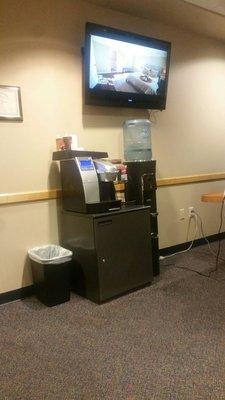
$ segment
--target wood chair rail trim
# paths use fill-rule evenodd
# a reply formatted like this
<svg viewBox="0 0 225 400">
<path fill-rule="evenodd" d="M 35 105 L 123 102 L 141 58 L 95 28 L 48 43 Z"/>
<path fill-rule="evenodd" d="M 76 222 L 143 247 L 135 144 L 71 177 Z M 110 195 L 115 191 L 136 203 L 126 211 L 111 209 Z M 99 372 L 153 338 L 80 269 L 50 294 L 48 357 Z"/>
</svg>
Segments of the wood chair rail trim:
<svg viewBox="0 0 225 400">
<path fill-rule="evenodd" d="M 47 189 L 45 190 L 35 191 L 12 193 L 6 193 L 0 194 L 0 205 L 5 205 L 23 203 L 39 201 L 56 199 L 61 196 L 61 189 Z M 217 172 L 219 173 L 202 174 L 179 177 L 163 178 L 157 179 L 157 187 L 159 188 L 164 187 L 181 185 L 198 183 L 214 181 L 225 180 L 225 172 Z M 124 183 L 115 183 L 116 191 L 120 192 L 124 190 Z"/>
</svg>

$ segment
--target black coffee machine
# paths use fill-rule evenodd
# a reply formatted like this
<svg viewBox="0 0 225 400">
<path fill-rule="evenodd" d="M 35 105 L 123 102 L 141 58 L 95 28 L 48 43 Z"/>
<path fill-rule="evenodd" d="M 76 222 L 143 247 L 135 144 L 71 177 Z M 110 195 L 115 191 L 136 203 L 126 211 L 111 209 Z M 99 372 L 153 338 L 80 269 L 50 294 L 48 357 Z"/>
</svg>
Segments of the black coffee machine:
<svg viewBox="0 0 225 400">
<path fill-rule="evenodd" d="M 115 195 L 114 180 L 116 180 L 117 174 L 117 170 L 116 166 L 101 158 L 109 157 L 107 153 L 69 150 L 54 152 L 53 155 L 53 160 L 60 160 L 60 166 L 62 189 L 62 196 L 63 210 L 72 211 L 80 213 L 99 213 L 117 210 L 121 208 L 121 201 L 116 199 Z"/>
</svg>

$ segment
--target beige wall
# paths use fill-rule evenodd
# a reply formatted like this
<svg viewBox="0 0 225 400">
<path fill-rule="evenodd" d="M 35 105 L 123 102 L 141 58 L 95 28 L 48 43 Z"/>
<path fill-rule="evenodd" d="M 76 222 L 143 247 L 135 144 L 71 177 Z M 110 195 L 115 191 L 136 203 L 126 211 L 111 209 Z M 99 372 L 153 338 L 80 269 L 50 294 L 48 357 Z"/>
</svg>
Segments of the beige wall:
<svg viewBox="0 0 225 400">
<path fill-rule="evenodd" d="M 110 157 L 122 157 L 122 123 L 127 118 L 148 118 L 147 111 L 97 107 L 83 107 L 82 88 L 82 70 L 81 47 L 84 43 L 84 28 L 86 20 L 161 38 L 172 42 L 172 51 L 167 110 L 156 114 L 157 123 L 152 127 L 153 154 L 157 161 L 157 177 L 168 177 L 220 171 L 225 171 L 224 153 L 225 143 L 224 127 L 225 123 L 224 107 L 225 103 L 225 46 L 221 43 L 149 21 L 143 20 L 93 6 L 83 1 L 69 0 L 0 0 L 0 84 L 21 86 L 24 119 L 22 123 L 12 123 L 0 122 L 1 155 L 0 160 L 0 193 L 8 193 L 53 188 L 59 185 L 57 168 L 51 162 L 52 152 L 55 148 L 55 138 L 58 133 L 78 133 L 79 145 L 91 150 L 107 150 Z M 56 205 L 54 201 L 4 206 L 0 207 L 0 293 L 31 284 L 29 265 L 26 259 L 27 249 L 35 245 L 49 243 L 57 243 L 58 237 Z M 158 195 L 160 246 L 164 247 L 185 241 L 187 221 L 182 222 L 178 221 L 178 209 L 194 205 L 204 218 L 206 234 L 215 234 L 218 224 L 218 205 L 201 204 L 200 197 L 202 192 L 223 190 L 224 182 L 215 182 L 158 189 Z"/>
</svg>

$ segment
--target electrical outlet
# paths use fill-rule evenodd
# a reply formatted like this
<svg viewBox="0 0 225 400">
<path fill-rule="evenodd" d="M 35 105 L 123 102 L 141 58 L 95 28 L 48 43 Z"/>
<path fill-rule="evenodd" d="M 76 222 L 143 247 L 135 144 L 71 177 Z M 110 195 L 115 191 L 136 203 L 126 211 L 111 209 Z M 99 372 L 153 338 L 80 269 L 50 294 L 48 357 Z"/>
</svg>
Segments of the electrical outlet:
<svg viewBox="0 0 225 400">
<path fill-rule="evenodd" d="M 194 208 L 195 207 L 191 206 L 189 207 L 188 208 L 188 216 L 189 218 L 193 217 Z"/>
<path fill-rule="evenodd" d="M 180 209 L 179 210 L 179 220 L 182 221 L 185 219 L 185 210 L 186 209 L 182 208 Z"/>
</svg>

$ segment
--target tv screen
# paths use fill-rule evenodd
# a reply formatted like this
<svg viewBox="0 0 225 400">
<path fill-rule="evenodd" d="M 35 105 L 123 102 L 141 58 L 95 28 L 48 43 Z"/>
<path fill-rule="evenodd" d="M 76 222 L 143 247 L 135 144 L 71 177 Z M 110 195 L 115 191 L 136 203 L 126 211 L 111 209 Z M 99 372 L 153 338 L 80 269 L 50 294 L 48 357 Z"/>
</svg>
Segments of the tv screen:
<svg viewBox="0 0 225 400">
<path fill-rule="evenodd" d="M 87 22 L 86 27 L 85 52 L 85 104 L 131 107 L 153 109 L 165 109 L 168 79 L 170 52 L 171 44 L 167 42 L 99 25 Z"/>
</svg>

